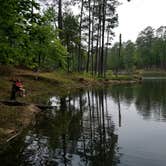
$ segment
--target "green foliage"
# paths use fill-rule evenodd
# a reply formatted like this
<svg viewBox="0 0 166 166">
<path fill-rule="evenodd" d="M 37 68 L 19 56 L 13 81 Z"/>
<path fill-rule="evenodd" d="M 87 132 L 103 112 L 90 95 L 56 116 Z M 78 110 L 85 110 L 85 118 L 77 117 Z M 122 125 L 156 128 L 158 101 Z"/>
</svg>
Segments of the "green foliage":
<svg viewBox="0 0 166 166">
<path fill-rule="evenodd" d="M 119 43 L 115 43 L 114 45 L 109 52 L 110 57 L 109 55 L 108 58 L 108 67 L 114 70 L 119 69 L 117 68 L 121 69 L 123 65 L 123 60 L 121 55 L 119 58 Z"/>
<path fill-rule="evenodd" d="M 24 65 L 31 68 L 35 68 L 44 67 L 51 68 L 57 66 L 60 60 L 62 67 L 65 67 L 66 61 L 67 52 L 65 47 L 61 43 L 57 36 L 56 30 L 54 25 L 52 24 L 55 19 L 55 11 L 51 8 L 45 11 L 43 15 L 39 14 L 40 5 L 33 0 L 32 1 L 24 0 L 9 0 L 5 1 L 1 1 L 0 12 L 0 33 L 1 37 L 0 42 L 0 64 Z"/>
<path fill-rule="evenodd" d="M 105 32 L 109 32 L 107 44 L 110 44 L 110 39 L 113 34 L 112 29 L 117 26 L 118 19 L 116 11 L 116 8 L 119 4 L 117 0 L 102 1 L 104 5 L 98 1 L 93 0 L 85 3 L 84 1 L 56 1 L 52 0 L 48 1 L 38 0 L 0 0 L 0 53 L 0 64 L 10 64 L 14 66 L 19 65 L 32 68 L 57 69 L 55 68 L 64 69 L 68 68 L 68 71 L 83 71 L 88 67 L 93 73 L 103 75 L 104 71 L 106 65 L 104 59 L 107 56 L 105 47 L 106 47 L 104 39 L 105 37 Z M 111 63 L 115 69 L 123 64 L 123 57 L 120 57 L 120 63 L 116 56 L 113 57 L 115 63 Z M 80 11 L 80 15 L 73 14 L 70 7 L 76 4 L 81 7 Z M 104 18 L 100 16 L 104 14 Z M 102 31 L 101 34 L 98 32 Z"/>
<path fill-rule="evenodd" d="M 125 68 L 128 72 L 132 71 L 132 70 L 134 66 L 135 61 L 134 60 L 135 52 L 135 48 L 134 44 L 130 41 L 129 40 L 126 44 L 125 48 L 124 49 L 124 53 L 123 60 Z"/>
<path fill-rule="evenodd" d="M 108 59 L 109 63 L 109 68 L 114 70 L 118 68 L 119 69 L 124 69 L 128 72 L 132 71 L 132 69 L 137 68 L 149 69 L 156 68 L 166 69 L 166 27 L 162 26 L 155 31 L 152 27 L 148 27 L 139 33 L 139 34 L 135 44 L 130 41 L 124 42 L 122 45 L 121 53 L 121 57 L 119 59 L 119 44 L 115 43 L 113 47 L 109 50 L 109 55 Z"/>
<path fill-rule="evenodd" d="M 57 40 L 52 41 L 52 43 L 50 43 L 50 47 L 49 54 L 50 56 L 48 58 L 49 62 L 48 60 L 49 63 L 47 64 L 52 64 L 54 66 L 56 65 L 57 67 L 59 62 L 60 62 L 62 66 L 63 69 L 65 69 L 67 64 L 66 63 L 67 55 L 68 53 L 66 48 L 61 44 L 60 40 L 56 39 Z M 53 64 L 51 63 L 54 62 Z"/>
<path fill-rule="evenodd" d="M 151 67 L 152 63 L 153 54 L 151 50 L 153 42 L 154 36 L 154 29 L 152 27 L 148 27 L 144 29 L 139 35 L 136 42 L 137 46 L 137 50 L 138 54 L 142 61 L 141 67 L 142 66 Z"/>
<path fill-rule="evenodd" d="M 68 71 L 75 69 L 75 66 L 77 66 L 76 62 L 77 54 L 77 49 L 79 42 L 79 26 L 78 17 L 73 15 L 70 11 L 69 13 L 65 13 L 63 19 L 63 26 L 62 39 L 62 43 L 66 46 L 68 53 L 67 64 L 68 62 Z"/>
</svg>

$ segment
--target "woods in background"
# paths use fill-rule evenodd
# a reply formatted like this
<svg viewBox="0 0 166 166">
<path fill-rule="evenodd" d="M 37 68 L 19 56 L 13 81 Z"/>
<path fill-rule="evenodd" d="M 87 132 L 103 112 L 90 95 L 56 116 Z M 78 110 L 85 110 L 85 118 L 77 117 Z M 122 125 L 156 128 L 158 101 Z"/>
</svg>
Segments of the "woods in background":
<svg viewBox="0 0 166 166">
<path fill-rule="evenodd" d="M 115 0 L 71 0 L 73 1 L 65 0 L 50 0 L 46 1 L 42 0 L 38 1 L 32 0 L 8 0 L 4 1 L 0 0 L 0 33 L 1 37 L 0 42 L 0 64 L 6 64 L 26 66 L 32 68 L 65 69 L 68 71 L 90 72 L 100 76 L 104 76 L 106 63 L 106 49 L 110 43 L 110 40 L 113 34 L 112 29 L 117 26 L 118 16 L 116 13 L 116 8 L 119 3 Z M 76 11 L 72 8 L 75 6 Z"/>
<path fill-rule="evenodd" d="M 119 45 L 119 43 L 115 43 L 111 49 L 109 51 L 109 55 L 108 59 L 109 69 L 111 69 L 115 70 L 119 67 L 121 70 L 125 70 L 129 72 L 130 72 L 134 69 L 162 69 L 166 70 L 166 26 L 162 26 L 157 29 L 156 30 L 149 26 L 139 33 L 135 43 L 131 41 L 123 42 L 121 48 L 121 55 L 122 56 L 118 57 Z"/>
<path fill-rule="evenodd" d="M 146 69 L 155 68 L 159 68 L 166 69 L 166 59 L 165 55 L 166 41 L 166 27 L 162 26 L 155 31 L 152 27 L 148 27 L 140 33 L 135 43 L 131 41 L 116 43 L 111 47 L 111 42 L 114 35 L 113 29 L 118 26 L 118 16 L 116 9 L 120 3 L 116 0 L 37 0 L 0 0 L 0 65 L 8 65 L 21 66 L 38 69 L 62 69 L 71 72 L 86 72 L 101 77 L 105 77 L 107 69 L 118 71 L 119 70 L 125 70 L 130 73 L 133 69 L 140 68 Z"/>
</svg>

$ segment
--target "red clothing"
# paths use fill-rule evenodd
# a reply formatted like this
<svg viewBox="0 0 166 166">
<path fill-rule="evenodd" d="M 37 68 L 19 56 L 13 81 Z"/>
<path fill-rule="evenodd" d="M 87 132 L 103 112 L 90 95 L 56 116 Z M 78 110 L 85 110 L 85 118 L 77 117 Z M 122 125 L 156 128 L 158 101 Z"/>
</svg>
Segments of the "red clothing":
<svg viewBox="0 0 166 166">
<path fill-rule="evenodd" d="M 23 86 L 23 84 L 21 82 L 17 81 L 16 84 L 17 87 L 22 88 Z"/>
</svg>

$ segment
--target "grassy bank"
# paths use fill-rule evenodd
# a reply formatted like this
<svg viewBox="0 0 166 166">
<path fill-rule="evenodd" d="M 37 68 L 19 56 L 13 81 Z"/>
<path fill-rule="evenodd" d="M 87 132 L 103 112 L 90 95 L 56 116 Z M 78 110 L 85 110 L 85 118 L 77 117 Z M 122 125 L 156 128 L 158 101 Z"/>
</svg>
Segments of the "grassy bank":
<svg viewBox="0 0 166 166">
<path fill-rule="evenodd" d="M 141 72 L 143 77 L 166 77 L 166 71 L 164 70 L 159 70 L 155 69 L 157 70 L 142 70 Z"/>
<path fill-rule="evenodd" d="M 2 90 L 0 94 L 0 100 L 9 100 L 11 90 L 12 82 L 11 80 L 19 78 L 23 81 L 26 91 L 27 95 L 23 98 L 18 97 L 17 100 L 28 103 L 40 103 L 45 104 L 49 100 L 50 96 L 54 96 L 56 95 L 60 96 L 65 95 L 68 93 L 76 91 L 81 88 L 85 88 L 89 87 L 98 86 L 108 85 L 116 83 L 132 83 L 139 80 L 137 76 L 131 75 L 130 76 L 124 75 L 117 76 L 110 74 L 107 79 L 103 79 L 91 76 L 92 75 L 86 74 L 70 73 L 66 73 L 61 71 L 57 72 L 42 72 L 38 73 L 28 70 L 9 68 L 4 67 L 0 69 L 0 89 Z M 35 113 L 40 111 L 32 105 L 24 107 L 22 106 L 18 107 L 12 106 L 7 106 L 0 104 L 0 125 L 1 123 L 0 132 L 0 141 L 1 143 L 7 140 L 21 131 L 33 121 Z"/>
</svg>

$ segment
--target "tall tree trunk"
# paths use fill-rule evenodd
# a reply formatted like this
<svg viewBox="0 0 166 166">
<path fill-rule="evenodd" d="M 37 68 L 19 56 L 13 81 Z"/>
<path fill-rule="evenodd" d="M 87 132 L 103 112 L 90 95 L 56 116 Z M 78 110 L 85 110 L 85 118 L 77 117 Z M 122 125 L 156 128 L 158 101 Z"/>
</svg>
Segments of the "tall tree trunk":
<svg viewBox="0 0 166 166">
<path fill-rule="evenodd" d="M 58 23 L 59 33 L 59 37 L 62 41 L 62 0 L 59 0 L 58 3 Z M 61 62 L 59 60 L 59 66 L 61 69 L 62 65 Z"/>
<path fill-rule="evenodd" d="M 86 72 L 89 72 L 89 68 L 90 56 L 91 42 L 91 0 L 88 1 L 89 11 L 89 32 L 88 41 L 89 39 L 88 44 L 88 54 L 87 61 Z"/>
<path fill-rule="evenodd" d="M 92 34 L 91 45 L 91 64 L 92 76 L 94 73 L 94 44 L 93 46 L 94 38 L 94 14 L 96 2 L 96 0 L 94 0 L 93 3 L 92 17 L 92 32 L 91 36 Z"/>
<path fill-rule="evenodd" d="M 62 26 L 62 0 L 59 0 L 58 3 L 58 27 L 60 31 L 59 36 L 61 40 L 62 37 L 62 32 L 61 34 Z"/>
<path fill-rule="evenodd" d="M 103 4 L 102 9 L 103 18 L 102 23 L 102 44 L 101 53 L 101 57 L 100 62 L 101 60 L 100 64 L 101 62 L 100 67 L 100 76 L 104 77 L 103 76 L 104 66 L 104 52 L 105 46 L 104 48 L 105 44 L 104 41 L 105 43 L 105 20 L 106 6 L 106 0 L 103 0 L 103 2 L 102 6 Z"/>
<path fill-rule="evenodd" d="M 102 19 L 101 19 L 99 33 L 99 47 L 98 60 L 98 70 L 97 68 L 98 72 L 98 76 L 100 77 L 100 73 L 101 63 L 101 55 L 102 41 Z"/>
<path fill-rule="evenodd" d="M 98 50 L 99 44 L 99 36 L 97 35 L 96 49 L 95 56 L 95 74 L 97 74 L 98 62 L 98 56 L 99 48 Z M 99 30 L 98 33 L 99 35 Z"/>
<path fill-rule="evenodd" d="M 104 77 L 106 78 L 107 67 L 107 63 L 108 51 L 109 38 L 110 32 L 108 28 L 107 33 L 107 44 L 105 57 L 104 62 Z"/>
<path fill-rule="evenodd" d="M 102 22 L 101 17 L 101 13 L 102 9 L 101 11 L 102 7 L 101 9 L 102 5 L 101 7 L 101 2 L 99 2 L 99 20 L 98 24 L 97 37 L 96 51 L 96 55 L 95 60 L 96 58 L 95 63 L 95 71 L 96 75 L 99 71 L 100 62 L 99 64 L 100 60 L 98 59 L 100 59 L 100 55 L 101 41 L 101 20 Z"/>
<path fill-rule="evenodd" d="M 78 56 L 78 65 L 77 69 L 78 67 L 78 72 L 82 71 L 82 59 L 81 50 L 81 46 L 82 32 L 82 22 L 83 14 L 84 4 L 84 0 L 82 0 L 81 3 L 81 12 L 80 16 L 79 31 L 79 41 Z"/>
<path fill-rule="evenodd" d="M 119 38 L 119 50 L 118 57 L 119 55 L 118 60 L 119 61 L 118 65 L 117 74 L 120 69 L 120 61 L 121 53 L 122 39 L 122 35 L 120 33 Z"/>
</svg>

